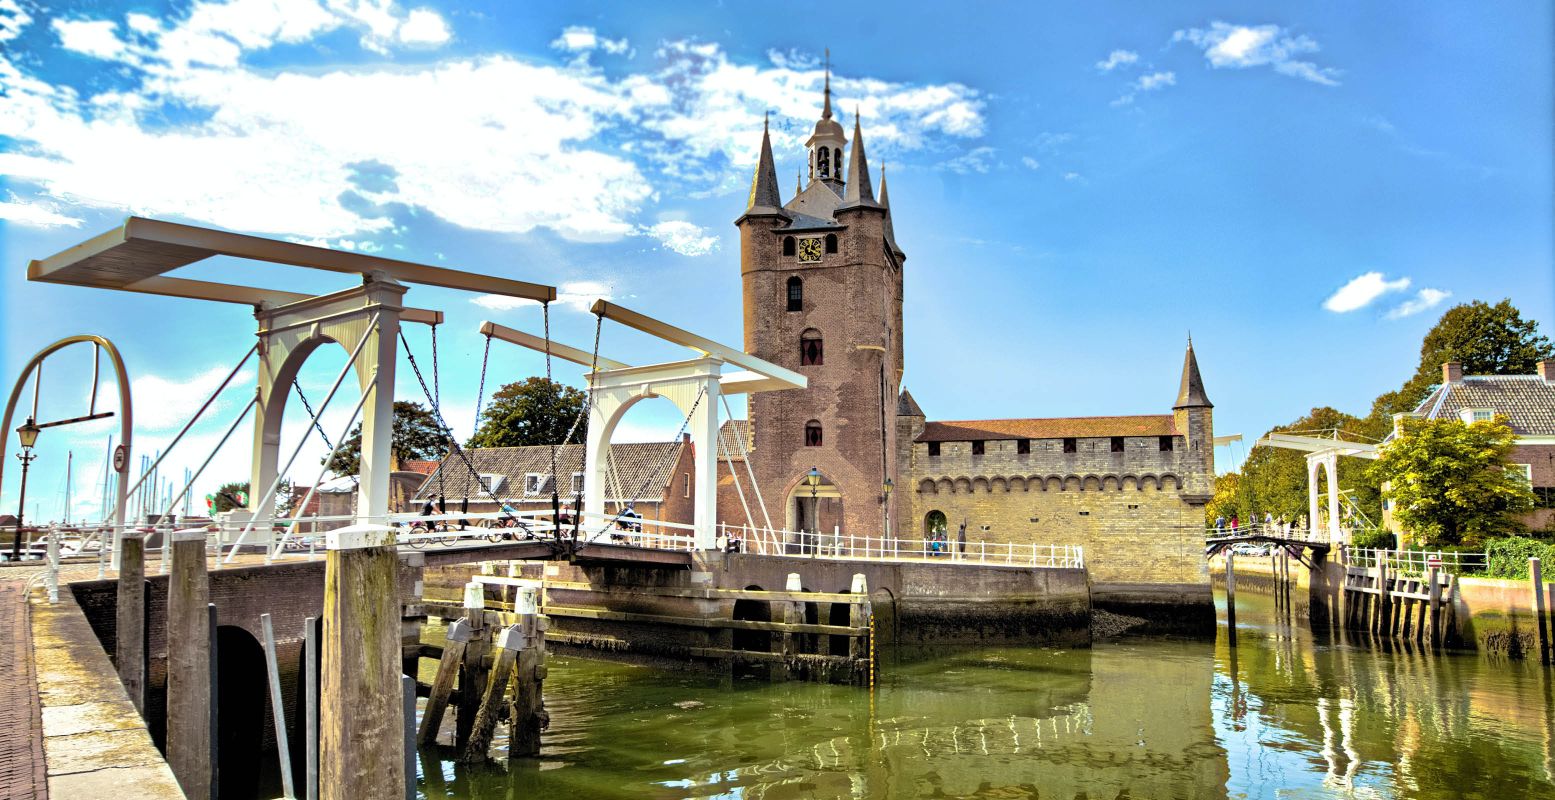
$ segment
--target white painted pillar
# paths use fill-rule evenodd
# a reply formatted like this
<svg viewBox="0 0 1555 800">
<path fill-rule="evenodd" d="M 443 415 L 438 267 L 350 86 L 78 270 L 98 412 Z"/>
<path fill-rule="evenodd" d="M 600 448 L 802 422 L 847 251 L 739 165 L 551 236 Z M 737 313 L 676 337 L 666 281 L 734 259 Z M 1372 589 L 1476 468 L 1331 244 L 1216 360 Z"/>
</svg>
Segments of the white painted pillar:
<svg viewBox="0 0 1555 800">
<path fill-rule="evenodd" d="M 1309 506 L 1307 534 L 1318 529 L 1320 519 L 1319 510 L 1318 487 L 1317 480 L 1319 472 L 1317 456 L 1309 453 L 1306 457 L 1308 484 Z"/>
<path fill-rule="evenodd" d="M 689 427 L 695 452 L 693 480 L 695 495 L 693 523 L 696 549 L 709 550 L 716 548 L 717 488 L 717 440 L 719 423 L 718 412 L 720 398 L 719 363 L 713 362 L 708 364 L 699 388 L 705 392 L 690 415 Z"/>
<path fill-rule="evenodd" d="M 585 515 L 605 515 L 605 490 L 607 483 L 607 459 L 612 418 L 616 416 L 624 402 L 621 390 L 596 388 L 590 403 L 585 455 L 583 511 Z M 598 524 L 598 519 L 585 516 L 586 524 Z"/>
<path fill-rule="evenodd" d="M 357 524 L 386 524 L 391 502 L 390 479 L 393 468 L 392 446 L 393 406 L 398 342 L 400 301 L 406 290 L 401 284 L 379 279 L 368 283 L 368 299 L 378 306 L 379 315 L 375 329 L 364 331 L 368 339 L 355 366 L 362 392 L 374 392 L 364 405 L 362 415 L 362 445 L 358 489 Z M 366 327 L 369 317 L 359 323 Z"/>
<path fill-rule="evenodd" d="M 1331 454 L 1324 458 L 1323 466 L 1327 470 L 1328 478 L 1329 540 L 1334 543 L 1341 543 L 1344 537 L 1340 524 L 1340 510 L 1339 493 L 1337 477 L 1337 455 Z"/>
</svg>

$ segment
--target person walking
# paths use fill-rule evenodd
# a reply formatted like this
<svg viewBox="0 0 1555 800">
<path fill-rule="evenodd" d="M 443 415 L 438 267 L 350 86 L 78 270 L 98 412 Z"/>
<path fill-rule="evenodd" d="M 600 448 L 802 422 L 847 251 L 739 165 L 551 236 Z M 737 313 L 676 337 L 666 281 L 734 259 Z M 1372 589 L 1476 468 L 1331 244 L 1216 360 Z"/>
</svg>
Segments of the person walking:
<svg viewBox="0 0 1555 800">
<path fill-rule="evenodd" d="M 1223 515 L 1218 515 L 1214 523 L 1217 536 L 1224 535 L 1226 520 Z"/>
<path fill-rule="evenodd" d="M 1234 536 L 1239 531 L 1239 516 L 1235 513 L 1233 513 L 1230 522 L 1231 531 Z"/>
</svg>

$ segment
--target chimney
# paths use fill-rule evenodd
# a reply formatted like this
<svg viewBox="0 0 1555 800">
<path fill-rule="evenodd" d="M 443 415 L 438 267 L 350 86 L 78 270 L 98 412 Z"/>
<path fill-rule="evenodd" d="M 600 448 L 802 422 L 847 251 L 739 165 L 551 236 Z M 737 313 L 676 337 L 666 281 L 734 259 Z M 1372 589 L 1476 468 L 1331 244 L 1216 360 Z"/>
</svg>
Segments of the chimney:
<svg viewBox="0 0 1555 800">
<path fill-rule="evenodd" d="M 1447 362 L 1442 365 L 1442 379 L 1444 384 L 1458 384 L 1463 382 L 1463 373 L 1462 362 Z"/>
<path fill-rule="evenodd" d="M 1545 359 L 1537 363 L 1537 373 L 1545 382 L 1555 383 L 1555 359 Z"/>
</svg>

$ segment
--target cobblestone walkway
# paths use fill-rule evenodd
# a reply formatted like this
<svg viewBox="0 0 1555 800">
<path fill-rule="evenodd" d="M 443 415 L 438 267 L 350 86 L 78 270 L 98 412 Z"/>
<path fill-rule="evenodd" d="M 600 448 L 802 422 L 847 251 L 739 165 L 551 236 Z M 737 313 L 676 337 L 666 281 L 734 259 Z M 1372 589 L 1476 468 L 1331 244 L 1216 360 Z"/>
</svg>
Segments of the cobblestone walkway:
<svg viewBox="0 0 1555 800">
<path fill-rule="evenodd" d="M 47 797 L 46 774 L 39 697 L 33 662 L 30 629 L 24 581 L 0 580 L 0 800 L 30 800 Z"/>
</svg>

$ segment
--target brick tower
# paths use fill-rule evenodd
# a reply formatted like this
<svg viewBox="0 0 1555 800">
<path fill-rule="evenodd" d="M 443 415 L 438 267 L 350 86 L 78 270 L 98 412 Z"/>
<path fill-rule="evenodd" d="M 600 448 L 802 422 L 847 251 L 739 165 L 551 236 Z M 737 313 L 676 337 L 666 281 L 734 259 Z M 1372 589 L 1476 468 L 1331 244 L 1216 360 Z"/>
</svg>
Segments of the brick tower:
<svg viewBox="0 0 1555 800">
<path fill-rule="evenodd" d="M 1214 496 L 1214 477 L 1213 406 L 1207 398 L 1190 337 L 1187 344 L 1178 398 L 1174 405 L 1173 418 L 1177 432 L 1184 437 L 1188 450 L 1187 462 L 1183 471 L 1182 498 L 1189 503 L 1206 503 Z"/>
<path fill-rule="evenodd" d="M 828 71 L 822 114 L 806 144 L 808 179 L 786 205 L 781 200 L 769 135 L 765 130 L 747 209 L 735 223 L 740 230 L 745 346 L 747 352 L 807 376 L 808 389 L 754 394 L 749 407 L 753 441 L 751 460 L 774 522 L 790 529 L 879 536 L 886 527 L 885 480 L 897 483 L 895 412 L 902 368 L 902 252 L 895 243 L 883 178 L 878 201 L 871 183 L 858 116 L 846 160 L 843 156 L 849 140 L 832 113 Z M 820 477 L 814 488 L 807 479 L 813 468 Z"/>
</svg>

